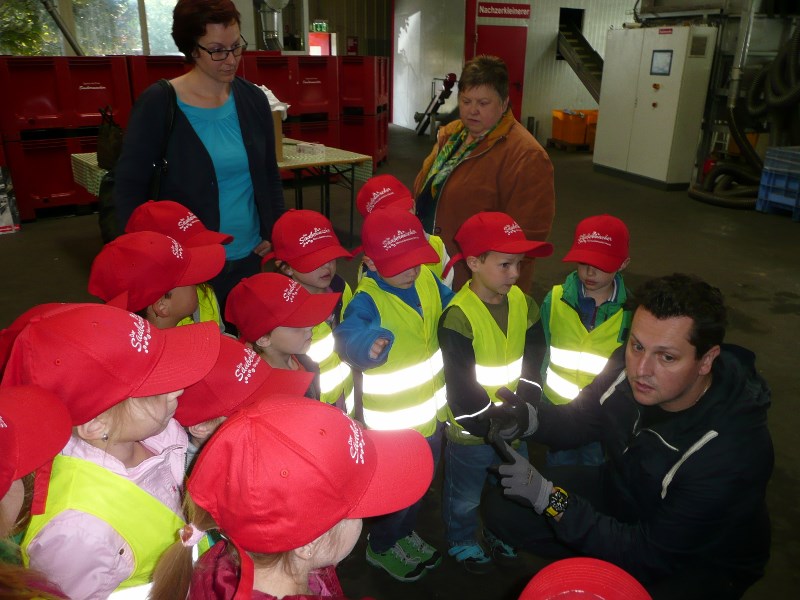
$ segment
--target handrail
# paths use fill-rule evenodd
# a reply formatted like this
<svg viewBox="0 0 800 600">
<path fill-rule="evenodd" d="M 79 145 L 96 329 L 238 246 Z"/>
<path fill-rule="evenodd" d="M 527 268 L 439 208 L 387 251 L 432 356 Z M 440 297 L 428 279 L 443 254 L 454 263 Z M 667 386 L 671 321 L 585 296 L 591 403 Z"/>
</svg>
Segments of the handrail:
<svg viewBox="0 0 800 600">
<path fill-rule="evenodd" d="M 560 27 L 558 38 L 558 50 L 577 75 L 594 99 L 599 102 L 602 77 L 603 59 L 591 46 L 576 27 L 569 25 Z M 565 29 L 576 38 L 574 42 L 568 39 L 565 34 Z M 599 73 L 593 73 L 587 65 L 594 65 L 599 69 Z M 578 53 L 578 49 L 582 50 L 583 55 Z"/>
</svg>

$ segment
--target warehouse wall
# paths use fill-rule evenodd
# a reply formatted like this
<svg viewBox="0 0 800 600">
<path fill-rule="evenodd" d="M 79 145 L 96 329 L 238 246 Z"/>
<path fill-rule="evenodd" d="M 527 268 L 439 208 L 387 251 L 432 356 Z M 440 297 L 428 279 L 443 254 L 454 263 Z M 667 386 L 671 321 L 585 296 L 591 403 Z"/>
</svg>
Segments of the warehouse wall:
<svg viewBox="0 0 800 600">
<path fill-rule="evenodd" d="M 464 29 L 465 25 L 464 0 L 396 0 L 394 19 L 394 64 L 393 123 L 412 129 L 416 127 L 413 113 L 424 111 L 431 98 L 431 89 L 433 78 L 444 78 L 449 71 L 459 74 L 463 63 Z M 443 110 L 455 106 L 455 92 L 450 100 Z"/>
<path fill-rule="evenodd" d="M 359 43 L 359 55 L 382 56 L 389 56 L 391 52 L 391 9 L 389 0 L 338 0 L 334 2 L 327 0 L 308 0 L 308 12 L 309 22 L 319 18 L 328 20 L 330 32 L 337 32 L 337 48 L 339 56 L 346 54 L 346 40 L 348 36 L 357 36 Z"/>
<path fill-rule="evenodd" d="M 610 27 L 621 27 L 624 21 L 632 21 L 632 0 L 606 0 L 599 2 L 592 0 L 541 0 L 531 3 L 531 21 L 529 26 L 524 94 L 522 108 L 522 123 L 526 122 L 528 116 L 534 116 L 539 125 L 537 137 L 542 143 L 551 135 L 552 109 L 575 108 L 597 109 L 597 105 L 566 61 L 556 59 L 557 39 L 560 7 L 585 10 L 583 22 L 583 34 L 600 55 L 604 56 L 606 33 Z"/>
<path fill-rule="evenodd" d="M 556 53 L 559 12 L 560 7 L 585 10 L 583 32 L 601 56 L 604 52 L 606 31 L 612 26 L 619 27 L 627 20 L 632 20 L 633 0 L 538 0 L 531 3 L 531 18 L 529 23 L 524 94 L 520 119 L 524 124 L 529 116 L 534 116 L 539 124 L 538 137 L 541 142 L 551 135 L 551 110 L 561 108 L 597 108 L 596 104 L 566 62 L 555 60 Z M 459 73 L 463 62 L 465 14 L 463 0 L 395 0 L 394 107 L 393 123 L 414 129 L 413 113 L 424 109 L 430 98 L 431 79 L 435 77 L 442 77 L 449 71 Z M 452 98 L 445 109 L 455 103 Z"/>
</svg>

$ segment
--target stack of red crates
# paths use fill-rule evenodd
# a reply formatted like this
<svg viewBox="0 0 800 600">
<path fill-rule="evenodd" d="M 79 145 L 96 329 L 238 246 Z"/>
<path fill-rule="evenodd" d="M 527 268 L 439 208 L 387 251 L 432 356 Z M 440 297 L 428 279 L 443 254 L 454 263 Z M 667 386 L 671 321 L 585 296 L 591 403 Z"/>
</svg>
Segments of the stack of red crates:
<svg viewBox="0 0 800 600">
<path fill-rule="evenodd" d="M 245 52 L 242 62 L 245 78 L 257 85 L 265 85 L 282 102 L 289 104 L 288 117 L 283 124 L 283 135 L 298 140 L 323 144 L 332 147 L 339 147 L 340 142 L 339 129 L 338 71 L 337 58 L 329 56 L 285 56 L 269 51 Z"/>
<path fill-rule="evenodd" d="M 339 77 L 340 99 L 342 113 L 341 124 L 341 136 L 344 149 L 372 156 L 374 167 L 385 160 L 388 156 L 388 58 L 375 56 L 341 56 L 339 60 Z"/>
<path fill-rule="evenodd" d="M 191 69 L 191 65 L 185 62 L 184 56 L 127 56 L 127 60 L 130 84 L 130 97 L 135 101 L 146 88 L 161 79 L 174 79 Z M 241 74 L 241 68 L 237 74 Z"/>
<path fill-rule="evenodd" d="M 6 158 L 15 190 L 21 220 L 34 220 L 36 210 L 57 206 L 90 204 L 95 198 L 73 180 L 70 154 L 96 151 L 97 129 L 101 120 L 99 108 L 111 105 L 116 119 L 124 126 L 132 108 L 126 61 L 124 56 L 94 57 L 18 57 L 6 56 L 0 58 L 0 125 Z"/>
</svg>

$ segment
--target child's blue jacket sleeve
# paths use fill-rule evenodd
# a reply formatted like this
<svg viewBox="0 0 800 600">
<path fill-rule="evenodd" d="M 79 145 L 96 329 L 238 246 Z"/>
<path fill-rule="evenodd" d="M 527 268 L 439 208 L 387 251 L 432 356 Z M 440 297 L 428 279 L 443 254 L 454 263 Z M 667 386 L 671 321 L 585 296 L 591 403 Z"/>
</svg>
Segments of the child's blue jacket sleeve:
<svg viewBox="0 0 800 600">
<path fill-rule="evenodd" d="M 378 310 L 369 294 L 357 292 L 346 308 L 343 320 L 333 332 L 335 343 L 335 348 L 341 359 L 354 368 L 362 371 L 379 366 L 385 362 L 395 337 L 392 332 L 382 327 Z M 388 339 L 389 343 L 376 359 L 370 359 L 369 354 L 372 345 L 380 338 Z"/>
</svg>

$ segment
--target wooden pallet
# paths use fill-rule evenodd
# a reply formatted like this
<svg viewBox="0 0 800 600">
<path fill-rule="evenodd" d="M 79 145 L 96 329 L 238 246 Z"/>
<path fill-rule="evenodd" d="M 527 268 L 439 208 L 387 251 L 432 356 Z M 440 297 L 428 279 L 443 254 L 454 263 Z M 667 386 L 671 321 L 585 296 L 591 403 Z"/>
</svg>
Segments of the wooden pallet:
<svg viewBox="0 0 800 600">
<path fill-rule="evenodd" d="M 575 144 L 552 138 L 547 138 L 547 147 L 554 147 L 560 150 L 571 152 L 591 152 L 593 149 L 591 145 L 587 144 Z"/>
</svg>

